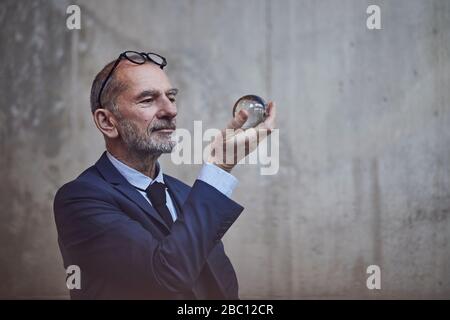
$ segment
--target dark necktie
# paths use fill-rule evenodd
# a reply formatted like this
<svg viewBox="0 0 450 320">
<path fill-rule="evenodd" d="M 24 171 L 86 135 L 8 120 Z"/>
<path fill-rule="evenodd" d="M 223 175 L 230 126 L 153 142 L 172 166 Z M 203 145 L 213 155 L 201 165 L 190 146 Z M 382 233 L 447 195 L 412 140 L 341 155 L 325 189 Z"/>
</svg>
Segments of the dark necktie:
<svg viewBox="0 0 450 320">
<path fill-rule="evenodd" d="M 158 182 L 154 182 L 145 190 L 147 195 L 150 200 L 152 205 L 166 223 L 171 229 L 173 221 L 171 214 L 166 204 L 166 191 L 165 193 L 166 188 L 165 184 Z"/>
</svg>

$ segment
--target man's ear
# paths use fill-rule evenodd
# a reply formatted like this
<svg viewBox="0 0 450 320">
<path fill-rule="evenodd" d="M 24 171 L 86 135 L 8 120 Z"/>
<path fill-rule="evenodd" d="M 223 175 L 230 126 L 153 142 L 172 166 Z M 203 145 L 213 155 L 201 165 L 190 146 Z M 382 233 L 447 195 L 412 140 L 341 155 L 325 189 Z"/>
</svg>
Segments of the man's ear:
<svg viewBox="0 0 450 320">
<path fill-rule="evenodd" d="M 117 121 L 114 115 L 109 110 L 101 108 L 100 108 L 95 111 L 93 115 L 94 119 L 94 121 L 98 129 L 107 137 L 112 139 L 118 137 L 119 133 L 117 129 Z"/>
</svg>

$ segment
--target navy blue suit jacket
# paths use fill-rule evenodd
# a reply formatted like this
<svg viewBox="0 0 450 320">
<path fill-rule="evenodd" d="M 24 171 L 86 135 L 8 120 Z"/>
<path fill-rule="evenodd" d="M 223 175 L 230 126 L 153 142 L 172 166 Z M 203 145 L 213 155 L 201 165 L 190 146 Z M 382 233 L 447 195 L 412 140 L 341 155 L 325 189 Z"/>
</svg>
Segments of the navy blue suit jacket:
<svg viewBox="0 0 450 320">
<path fill-rule="evenodd" d="M 200 180 L 196 180 L 192 188 L 172 177 L 164 175 L 164 181 L 177 207 L 179 217 L 170 229 L 159 215 L 147 201 L 115 168 L 104 153 L 94 166 L 90 167 L 77 178 L 59 189 L 54 199 L 54 212 L 58 235 L 58 240 L 65 267 L 76 264 L 81 270 L 81 289 L 71 289 L 71 299 L 238 299 L 238 282 L 233 268 L 225 253 L 221 238 L 242 212 L 243 208 L 208 184 Z"/>
</svg>

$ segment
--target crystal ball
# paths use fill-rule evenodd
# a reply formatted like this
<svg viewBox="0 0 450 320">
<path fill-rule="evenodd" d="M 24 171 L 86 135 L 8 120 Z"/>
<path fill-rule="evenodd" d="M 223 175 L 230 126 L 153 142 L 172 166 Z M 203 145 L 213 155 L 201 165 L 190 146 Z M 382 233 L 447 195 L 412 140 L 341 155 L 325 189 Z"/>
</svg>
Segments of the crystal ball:
<svg viewBox="0 0 450 320">
<path fill-rule="evenodd" d="M 234 106 L 233 111 L 233 116 L 234 118 L 236 113 L 243 109 L 247 110 L 248 114 L 248 118 L 242 127 L 244 129 L 254 127 L 265 120 L 267 115 L 266 114 L 266 108 L 267 106 L 265 102 L 261 97 L 254 95 L 246 95 L 237 100 Z"/>
</svg>

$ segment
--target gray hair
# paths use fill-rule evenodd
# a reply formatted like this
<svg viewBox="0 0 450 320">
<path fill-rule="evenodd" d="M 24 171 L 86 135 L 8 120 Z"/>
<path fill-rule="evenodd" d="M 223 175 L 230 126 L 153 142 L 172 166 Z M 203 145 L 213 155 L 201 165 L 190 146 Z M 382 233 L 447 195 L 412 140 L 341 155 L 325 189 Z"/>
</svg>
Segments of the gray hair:
<svg viewBox="0 0 450 320">
<path fill-rule="evenodd" d="M 102 105 L 99 105 L 98 98 L 99 93 L 102 85 L 115 63 L 116 61 L 115 59 L 104 66 L 100 72 L 96 76 L 92 84 L 90 97 L 91 111 L 93 113 L 98 109 L 102 107 L 109 110 L 117 115 L 118 113 L 118 107 L 115 102 L 118 95 L 126 89 L 126 84 L 122 82 L 117 78 L 116 74 L 117 68 L 109 79 L 104 88 L 102 94 L 101 101 Z"/>
</svg>

